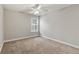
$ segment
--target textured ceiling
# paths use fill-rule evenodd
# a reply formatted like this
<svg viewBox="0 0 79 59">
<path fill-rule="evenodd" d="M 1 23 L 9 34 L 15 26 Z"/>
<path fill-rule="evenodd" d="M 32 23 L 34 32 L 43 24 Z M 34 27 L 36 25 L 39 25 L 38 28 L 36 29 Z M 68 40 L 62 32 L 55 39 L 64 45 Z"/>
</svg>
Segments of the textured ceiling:
<svg viewBox="0 0 79 59">
<path fill-rule="evenodd" d="M 3 5 L 4 8 L 9 10 L 22 12 L 26 13 L 30 13 L 31 15 L 32 10 L 33 12 L 32 7 L 36 4 L 7 4 Z M 62 8 L 64 8 L 70 6 L 70 4 L 40 4 L 41 6 L 40 13 L 41 11 L 40 15 L 45 14 L 45 13 L 53 11 L 58 10 Z"/>
</svg>

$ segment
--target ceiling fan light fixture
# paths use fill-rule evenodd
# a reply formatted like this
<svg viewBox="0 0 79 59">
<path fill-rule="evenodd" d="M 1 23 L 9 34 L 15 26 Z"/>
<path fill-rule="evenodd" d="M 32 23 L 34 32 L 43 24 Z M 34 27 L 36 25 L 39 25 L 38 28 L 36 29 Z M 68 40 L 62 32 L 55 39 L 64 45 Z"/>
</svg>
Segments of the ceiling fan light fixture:
<svg viewBox="0 0 79 59">
<path fill-rule="evenodd" d="M 39 11 L 35 11 L 34 13 L 35 15 L 39 14 Z"/>
</svg>

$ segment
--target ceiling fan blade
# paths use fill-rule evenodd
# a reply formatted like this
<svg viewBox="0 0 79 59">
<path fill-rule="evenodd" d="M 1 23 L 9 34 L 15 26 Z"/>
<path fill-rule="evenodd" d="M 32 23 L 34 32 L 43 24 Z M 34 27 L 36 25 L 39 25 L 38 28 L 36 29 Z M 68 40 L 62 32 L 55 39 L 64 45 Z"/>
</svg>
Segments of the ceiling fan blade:
<svg viewBox="0 0 79 59">
<path fill-rule="evenodd" d="M 36 4 L 31 8 L 36 9 L 39 7 L 39 4 Z"/>
</svg>

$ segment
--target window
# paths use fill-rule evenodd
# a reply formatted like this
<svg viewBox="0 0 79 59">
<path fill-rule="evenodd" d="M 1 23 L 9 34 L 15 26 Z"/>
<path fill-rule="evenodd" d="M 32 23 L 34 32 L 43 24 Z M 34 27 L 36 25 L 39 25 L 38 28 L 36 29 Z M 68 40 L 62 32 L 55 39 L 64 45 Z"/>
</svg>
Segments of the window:
<svg viewBox="0 0 79 59">
<path fill-rule="evenodd" d="M 31 20 L 31 32 L 38 32 L 39 23 L 38 22 L 38 16 L 33 16 Z"/>
</svg>

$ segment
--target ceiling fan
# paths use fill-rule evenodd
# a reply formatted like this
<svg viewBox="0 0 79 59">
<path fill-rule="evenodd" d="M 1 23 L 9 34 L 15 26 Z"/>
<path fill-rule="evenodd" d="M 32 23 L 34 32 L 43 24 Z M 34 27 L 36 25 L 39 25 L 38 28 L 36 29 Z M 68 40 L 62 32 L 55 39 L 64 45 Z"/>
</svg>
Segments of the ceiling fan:
<svg viewBox="0 0 79 59">
<path fill-rule="evenodd" d="M 35 4 L 32 8 L 33 11 L 32 11 L 34 15 L 36 15 L 40 13 L 41 5 L 37 4 Z"/>
<path fill-rule="evenodd" d="M 31 10 L 32 8 L 32 14 L 37 15 L 38 15 L 44 12 L 47 12 L 48 10 L 44 8 L 43 7 L 41 4 L 34 4 L 36 5 L 32 6 Z"/>
</svg>

